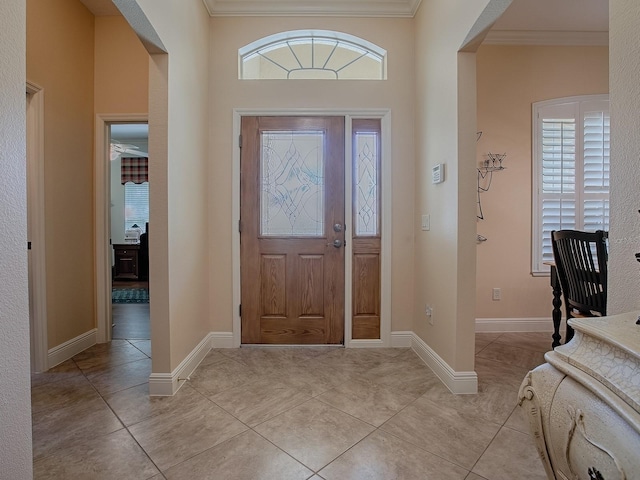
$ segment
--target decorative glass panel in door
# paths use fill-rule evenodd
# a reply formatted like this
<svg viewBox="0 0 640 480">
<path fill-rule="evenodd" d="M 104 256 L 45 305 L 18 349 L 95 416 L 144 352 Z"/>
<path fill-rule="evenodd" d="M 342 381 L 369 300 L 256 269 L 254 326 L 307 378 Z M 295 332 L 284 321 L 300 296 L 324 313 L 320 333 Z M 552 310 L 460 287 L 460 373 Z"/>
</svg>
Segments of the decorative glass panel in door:
<svg viewBox="0 0 640 480">
<path fill-rule="evenodd" d="M 261 135 L 261 236 L 323 236 L 324 229 L 324 132 L 264 131 Z"/>
<path fill-rule="evenodd" d="M 354 196 L 355 204 L 354 209 L 356 213 L 355 218 L 355 231 L 357 236 L 373 236 L 378 235 L 378 205 L 379 201 L 378 186 L 379 135 L 377 131 L 372 132 L 366 131 L 355 131 L 354 139 L 355 143 L 354 168 Z M 357 120 L 355 128 L 359 126 Z"/>
</svg>

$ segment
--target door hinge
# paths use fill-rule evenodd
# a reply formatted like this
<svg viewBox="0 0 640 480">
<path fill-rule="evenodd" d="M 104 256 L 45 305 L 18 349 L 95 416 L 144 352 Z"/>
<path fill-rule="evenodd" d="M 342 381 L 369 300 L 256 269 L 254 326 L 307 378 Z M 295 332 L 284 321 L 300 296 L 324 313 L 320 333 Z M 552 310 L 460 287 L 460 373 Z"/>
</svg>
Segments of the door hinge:
<svg viewBox="0 0 640 480">
<path fill-rule="evenodd" d="M 239 135 L 238 144 L 238 145 L 241 150 L 242 146 L 242 135 Z"/>
<path fill-rule="evenodd" d="M 242 231 L 242 224 L 240 219 L 238 222 L 238 230 L 240 234 Z"/>
<path fill-rule="evenodd" d="M 240 303 L 239 308 L 239 315 L 241 318 L 242 314 L 242 306 Z"/>
<path fill-rule="evenodd" d="M 27 249 L 30 250 L 32 249 L 32 243 L 33 242 L 29 241 L 27 243 Z"/>
</svg>

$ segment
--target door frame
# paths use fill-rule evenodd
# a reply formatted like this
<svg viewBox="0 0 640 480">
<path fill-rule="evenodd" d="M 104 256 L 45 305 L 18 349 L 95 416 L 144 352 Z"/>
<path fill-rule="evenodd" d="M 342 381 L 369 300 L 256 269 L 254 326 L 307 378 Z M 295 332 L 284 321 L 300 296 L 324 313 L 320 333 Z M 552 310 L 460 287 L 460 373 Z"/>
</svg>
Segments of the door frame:
<svg viewBox="0 0 640 480">
<path fill-rule="evenodd" d="M 112 283 L 111 265 L 110 222 L 110 206 L 111 202 L 110 177 L 109 126 L 114 123 L 148 123 L 149 119 L 148 114 L 97 114 L 95 124 L 95 173 L 94 180 L 95 202 L 95 285 L 97 340 L 98 344 L 111 341 L 112 329 L 111 287 Z"/>
<path fill-rule="evenodd" d="M 356 118 L 381 119 L 381 143 L 382 147 L 381 170 L 381 236 L 381 312 L 380 339 L 368 340 L 356 340 L 352 339 L 352 242 L 348 241 L 345 250 L 345 291 L 344 346 L 348 348 L 361 347 L 391 347 L 391 341 L 391 211 L 392 182 L 391 173 L 391 109 L 259 109 L 235 108 L 233 114 L 232 195 L 232 286 L 233 316 L 232 329 L 233 347 L 239 347 L 241 343 L 241 321 L 239 308 L 241 301 L 240 254 L 240 233 L 238 228 L 240 219 L 240 151 L 241 117 L 246 116 L 341 116 L 345 117 L 345 199 L 352 199 L 352 169 L 346 167 L 351 164 L 352 154 L 352 138 L 351 119 Z M 352 220 L 351 203 L 345 202 L 345 212 L 346 232 L 352 232 Z"/>
<path fill-rule="evenodd" d="M 44 173 L 44 92 L 43 88 L 31 82 L 26 82 L 26 93 L 30 98 L 27 103 L 26 110 L 26 124 L 27 160 L 26 164 L 28 219 L 30 234 L 31 250 L 29 254 L 29 302 L 30 320 L 31 372 L 45 372 L 48 368 L 48 338 L 46 292 L 45 206 Z"/>
</svg>

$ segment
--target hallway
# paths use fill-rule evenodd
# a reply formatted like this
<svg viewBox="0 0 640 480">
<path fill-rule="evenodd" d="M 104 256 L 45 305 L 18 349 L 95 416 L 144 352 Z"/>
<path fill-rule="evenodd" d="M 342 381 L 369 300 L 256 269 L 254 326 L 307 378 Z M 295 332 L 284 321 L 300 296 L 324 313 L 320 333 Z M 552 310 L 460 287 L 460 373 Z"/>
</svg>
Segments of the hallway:
<svg viewBox="0 0 640 480">
<path fill-rule="evenodd" d="M 95 346 L 50 371 L 32 376 L 34 475 L 36 479 L 90 478 L 95 479 L 280 479 L 347 480 L 351 479 L 526 480 L 545 479 L 545 473 L 516 402 L 519 386 L 527 371 L 543 361 L 543 353 L 550 346 L 550 334 L 544 333 L 476 334 L 476 368 L 479 378 L 479 395 L 454 397 L 410 349 L 345 349 L 332 347 L 290 348 L 249 348 L 212 350 L 175 397 L 148 397 L 148 382 L 151 366 L 149 341 L 121 340 Z"/>
<path fill-rule="evenodd" d="M 148 299 L 146 302 L 140 301 L 134 301 L 112 302 L 112 340 L 150 340 L 150 307 Z M 114 280 L 112 283 L 112 290 L 142 289 L 146 290 L 148 296 L 149 285 L 148 281 L 120 281 Z"/>
</svg>

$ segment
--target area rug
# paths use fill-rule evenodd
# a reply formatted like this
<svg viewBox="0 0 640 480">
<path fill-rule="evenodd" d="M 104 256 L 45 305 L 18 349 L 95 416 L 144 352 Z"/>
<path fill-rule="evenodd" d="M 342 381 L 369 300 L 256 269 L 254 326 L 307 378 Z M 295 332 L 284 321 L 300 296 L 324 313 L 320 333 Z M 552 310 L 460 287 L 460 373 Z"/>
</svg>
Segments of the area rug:
<svg viewBox="0 0 640 480">
<path fill-rule="evenodd" d="M 148 289 L 142 288 L 128 288 L 126 289 L 112 289 L 112 303 L 149 303 L 149 296 Z"/>
</svg>

